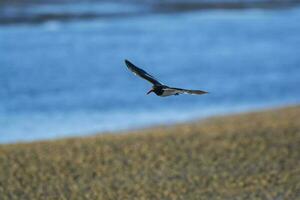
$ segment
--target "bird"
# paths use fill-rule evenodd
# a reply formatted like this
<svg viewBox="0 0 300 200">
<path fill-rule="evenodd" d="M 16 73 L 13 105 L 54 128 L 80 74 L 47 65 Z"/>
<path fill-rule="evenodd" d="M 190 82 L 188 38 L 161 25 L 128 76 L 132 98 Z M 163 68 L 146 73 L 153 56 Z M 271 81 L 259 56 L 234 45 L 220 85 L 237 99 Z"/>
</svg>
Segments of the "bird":
<svg viewBox="0 0 300 200">
<path fill-rule="evenodd" d="M 125 58 L 125 63 L 128 69 L 136 75 L 148 81 L 153 84 L 152 88 L 146 93 L 147 95 L 151 93 L 152 92 L 161 97 L 167 97 L 167 96 L 183 94 L 200 95 L 207 94 L 208 92 L 200 90 L 194 90 L 186 89 L 171 87 L 168 86 L 163 84 L 160 82 L 153 76 L 148 73 L 142 69 L 136 66 L 132 63 L 126 59 Z"/>
</svg>

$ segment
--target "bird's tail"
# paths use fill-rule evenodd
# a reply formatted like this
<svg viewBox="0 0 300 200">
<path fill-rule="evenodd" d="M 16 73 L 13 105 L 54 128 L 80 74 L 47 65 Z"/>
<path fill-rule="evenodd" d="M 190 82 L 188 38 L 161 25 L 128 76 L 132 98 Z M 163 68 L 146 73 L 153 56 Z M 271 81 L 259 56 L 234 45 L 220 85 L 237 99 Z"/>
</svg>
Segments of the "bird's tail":
<svg viewBox="0 0 300 200">
<path fill-rule="evenodd" d="M 180 92 L 181 93 L 183 93 L 195 95 L 201 95 L 209 93 L 208 92 L 200 90 L 193 90 L 178 88 L 172 88 L 170 89 L 174 89 Z"/>
</svg>

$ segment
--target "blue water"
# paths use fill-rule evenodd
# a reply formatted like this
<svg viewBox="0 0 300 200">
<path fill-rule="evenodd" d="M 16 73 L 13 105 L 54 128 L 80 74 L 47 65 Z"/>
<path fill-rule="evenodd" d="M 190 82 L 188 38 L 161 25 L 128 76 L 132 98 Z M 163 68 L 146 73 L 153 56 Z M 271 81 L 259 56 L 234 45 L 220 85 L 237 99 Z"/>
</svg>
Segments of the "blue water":
<svg viewBox="0 0 300 200">
<path fill-rule="evenodd" d="M 204 11 L 183 13 L 139 15 L 133 17 L 96 19 L 87 21 L 73 21 L 67 22 L 51 21 L 39 24 L 1 25 L 0 30 L 0 143 L 8 143 L 92 134 L 97 132 L 133 129 L 158 124 L 167 124 L 215 115 L 299 103 L 300 99 L 299 87 L 300 83 L 300 8 L 283 10 Z M 206 90 L 211 94 L 200 96 L 190 96 L 186 95 L 163 98 L 152 95 L 145 95 L 151 86 L 128 71 L 123 62 L 125 58 L 142 67 L 164 83 L 171 86 Z"/>
</svg>

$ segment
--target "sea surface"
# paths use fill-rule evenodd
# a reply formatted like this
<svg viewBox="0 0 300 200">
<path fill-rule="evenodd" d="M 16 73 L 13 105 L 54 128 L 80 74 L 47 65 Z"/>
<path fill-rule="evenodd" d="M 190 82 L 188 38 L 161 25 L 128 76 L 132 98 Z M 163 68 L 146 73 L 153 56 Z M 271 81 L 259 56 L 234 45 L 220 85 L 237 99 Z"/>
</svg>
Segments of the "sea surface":
<svg viewBox="0 0 300 200">
<path fill-rule="evenodd" d="M 26 15 L 33 15 L 37 12 L 60 12 L 66 10 L 73 13 L 86 12 L 139 13 L 134 15 L 108 16 L 82 20 L 48 20 L 38 23 L 13 23 L 0 25 L 0 143 L 10 143 L 88 135 L 100 132 L 116 131 L 140 128 L 161 124 L 169 124 L 202 118 L 215 115 L 248 111 L 300 103 L 300 8 L 266 10 L 260 9 L 226 10 L 202 10 L 190 12 L 153 13 L 142 14 L 145 9 L 140 6 L 108 6 L 91 6 L 87 9 L 83 6 L 70 6 L 66 9 L 56 5 L 56 7 L 46 6 L 40 9 L 27 8 Z M 170 86 L 206 90 L 209 94 L 201 96 L 193 96 L 183 95 L 164 98 L 146 94 L 152 85 L 128 72 L 123 59 L 128 59 Z M 6 10 L 6 16 L 15 15 L 14 9 Z"/>
</svg>

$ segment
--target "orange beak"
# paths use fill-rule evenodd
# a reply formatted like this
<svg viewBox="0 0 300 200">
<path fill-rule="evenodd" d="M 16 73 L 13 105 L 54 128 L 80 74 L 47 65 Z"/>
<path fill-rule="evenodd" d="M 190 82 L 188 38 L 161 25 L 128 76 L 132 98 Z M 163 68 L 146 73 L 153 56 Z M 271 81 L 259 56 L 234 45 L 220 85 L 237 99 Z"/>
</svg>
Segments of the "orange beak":
<svg viewBox="0 0 300 200">
<path fill-rule="evenodd" d="M 152 89 L 148 91 L 147 94 L 147 95 L 151 93 L 152 91 L 153 93 L 153 89 Z"/>
</svg>

